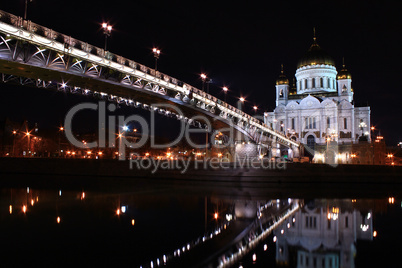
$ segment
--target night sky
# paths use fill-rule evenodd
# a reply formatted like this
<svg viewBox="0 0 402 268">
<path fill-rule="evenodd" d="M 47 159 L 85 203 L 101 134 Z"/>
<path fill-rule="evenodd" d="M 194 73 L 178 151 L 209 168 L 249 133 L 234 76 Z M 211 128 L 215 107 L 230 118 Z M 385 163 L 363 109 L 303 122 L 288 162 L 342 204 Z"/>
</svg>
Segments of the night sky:
<svg viewBox="0 0 402 268">
<path fill-rule="evenodd" d="M 385 138 L 388 145 L 393 145 L 402 140 L 401 113 L 400 101 L 402 97 L 400 82 L 402 58 L 399 39 L 402 33 L 402 21 L 396 1 L 288 1 L 123 1 L 119 0 L 111 1 L 87 0 L 75 1 L 33 0 L 28 7 L 28 18 L 34 22 L 100 47 L 104 47 L 104 37 L 101 30 L 101 23 L 105 21 L 113 25 L 112 35 L 108 42 L 108 50 L 148 66 L 154 67 L 154 60 L 151 50 L 155 45 L 163 51 L 157 65 L 160 71 L 201 89 L 200 73 L 204 72 L 214 81 L 209 90 L 213 95 L 223 98 L 221 86 L 229 86 L 228 102 L 234 105 L 239 95 L 246 96 L 246 111 L 251 112 L 253 105 L 257 105 L 260 112 L 273 110 L 275 106 L 275 82 L 280 72 L 280 65 L 284 63 L 284 71 L 291 82 L 294 76 L 298 59 L 305 53 L 312 43 L 313 27 L 316 27 L 318 44 L 334 58 L 339 72 L 344 57 L 347 68 L 351 72 L 356 106 L 371 106 L 372 122 Z M 32 117 L 52 113 L 47 122 L 57 124 L 73 101 L 42 89 L 20 90 L 25 94 L 18 94 L 9 85 L 0 84 L 2 93 L 0 100 L 0 119 L 9 116 L 25 116 Z M 20 16 L 24 14 L 24 0 L 1 1 L 0 9 Z M 37 112 L 33 113 L 29 110 L 34 100 Z M 9 100 L 19 95 L 18 102 Z M 35 121 L 43 119 L 28 118 Z"/>
</svg>

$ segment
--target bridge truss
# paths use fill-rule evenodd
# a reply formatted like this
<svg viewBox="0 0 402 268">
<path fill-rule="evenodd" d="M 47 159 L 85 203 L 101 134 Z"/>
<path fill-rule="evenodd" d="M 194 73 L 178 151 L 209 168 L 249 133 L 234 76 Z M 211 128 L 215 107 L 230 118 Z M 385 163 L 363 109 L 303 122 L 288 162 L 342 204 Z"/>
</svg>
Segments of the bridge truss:
<svg viewBox="0 0 402 268">
<path fill-rule="evenodd" d="M 103 99 L 130 106 L 139 107 L 149 110 L 154 110 L 162 114 L 173 117 L 202 128 L 206 126 L 199 122 L 171 111 L 153 107 L 150 103 L 174 103 L 186 108 L 189 113 L 200 113 L 235 129 L 258 144 L 266 144 L 274 141 L 287 147 L 300 147 L 298 143 L 269 127 L 255 118 L 207 93 L 177 79 L 133 61 L 57 32 L 0 10 L 0 64 L 1 82 L 6 83 L 17 83 L 22 85 L 61 90 L 75 94 L 91 95 Z"/>
</svg>

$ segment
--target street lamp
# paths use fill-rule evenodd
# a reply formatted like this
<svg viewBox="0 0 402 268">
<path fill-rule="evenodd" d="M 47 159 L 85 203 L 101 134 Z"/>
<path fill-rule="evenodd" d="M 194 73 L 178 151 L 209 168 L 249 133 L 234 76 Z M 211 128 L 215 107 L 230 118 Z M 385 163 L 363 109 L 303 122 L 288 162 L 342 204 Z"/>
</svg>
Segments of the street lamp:
<svg viewBox="0 0 402 268">
<path fill-rule="evenodd" d="M 106 23 L 102 23 L 103 33 L 105 36 L 105 47 L 104 49 L 106 52 L 107 48 L 107 36 L 108 38 L 111 34 L 112 28 L 112 26 Z"/>
<path fill-rule="evenodd" d="M 17 133 L 17 131 L 13 130 L 12 135 L 13 133 L 13 145 L 12 154 L 14 158 L 15 155 L 15 137 Z"/>
<path fill-rule="evenodd" d="M 224 100 L 226 104 L 226 98 L 228 90 L 229 89 L 225 86 L 223 87 L 224 95 Z"/>
<path fill-rule="evenodd" d="M 371 133 L 371 138 L 370 136 L 372 147 L 372 165 L 374 165 L 375 161 L 375 151 L 373 139 L 375 127 L 373 126 L 370 127 Z"/>
<path fill-rule="evenodd" d="M 154 54 L 155 62 L 155 71 L 157 71 L 157 61 L 159 58 L 161 51 L 158 49 L 154 47 L 152 50 L 153 54 Z"/>
<path fill-rule="evenodd" d="M 204 91 L 204 88 L 205 82 L 207 78 L 206 74 L 202 73 L 201 72 L 200 78 L 201 76 L 202 84 L 202 91 Z"/>
<path fill-rule="evenodd" d="M 258 108 L 257 106 L 253 106 L 253 109 L 255 113 L 257 112 Z"/>
<path fill-rule="evenodd" d="M 242 112 L 243 110 L 243 103 L 245 102 L 245 98 L 244 97 L 240 97 L 239 100 L 241 102 L 238 103 L 240 107 L 239 108 Z"/>
<path fill-rule="evenodd" d="M 29 133 L 27 130 L 26 135 L 28 139 L 28 141 L 27 148 L 28 146 L 27 151 L 27 156 L 28 156 L 30 149 L 30 134 L 31 136 L 30 131 Z"/>
<path fill-rule="evenodd" d="M 60 143 L 61 138 L 60 135 L 61 137 L 61 132 L 65 131 L 64 130 L 64 127 L 59 127 L 58 144 L 58 154 L 60 154 L 59 156 L 61 156 L 61 142 Z"/>
</svg>

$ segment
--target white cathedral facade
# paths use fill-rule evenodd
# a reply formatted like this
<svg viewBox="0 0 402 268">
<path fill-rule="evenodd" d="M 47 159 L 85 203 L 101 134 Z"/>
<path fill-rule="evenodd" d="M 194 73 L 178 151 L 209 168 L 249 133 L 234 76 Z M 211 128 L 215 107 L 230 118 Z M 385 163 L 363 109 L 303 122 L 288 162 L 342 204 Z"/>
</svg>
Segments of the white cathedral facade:
<svg viewBox="0 0 402 268">
<path fill-rule="evenodd" d="M 290 138 L 312 148 L 316 145 L 324 145 L 330 143 L 345 144 L 358 142 L 362 138 L 370 142 L 370 107 L 355 107 L 353 100 L 352 77 L 344 66 L 338 73 L 333 59 L 322 50 L 314 37 L 312 45 L 303 57 L 299 60 L 295 76 L 296 80 L 292 88 L 282 69 L 279 77 L 276 82 L 276 107 L 273 112 L 264 113 L 264 122 L 275 130 L 285 134 Z"/>
</svg>

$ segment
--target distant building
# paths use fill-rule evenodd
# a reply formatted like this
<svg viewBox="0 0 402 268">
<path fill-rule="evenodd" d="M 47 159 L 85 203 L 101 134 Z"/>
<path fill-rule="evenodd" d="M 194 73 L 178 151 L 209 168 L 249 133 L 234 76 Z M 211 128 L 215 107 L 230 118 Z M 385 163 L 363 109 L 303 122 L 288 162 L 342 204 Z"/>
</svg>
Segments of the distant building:
<svg viewBox="0 0 402 268">
<path fill-rule="evenodd" d="M 305 145 L 307 150 L 314 155 L 316 145 L 326 145 L 330 143 L 343 144 L 357 143 L 360 139 L 371 143 L 370 126 L 370 107 L 355 107 L 353 97 L 352 76 L 343 63 L 341 71 L 337 71 L 333 58 L 322 50 L 314 36 L 312 45 L 303 57 L 299 60 L 295 76 L 296 80 L 291 88 L 289 81 L 282 70 L 276 82 L 276 107 L 273 112 L 264 113 L 264 122 L 275 130 L 283 133 L 288 137 Z M 330 155 L 326 155 L 326 162 L 337 162 L 339 151 L 335 151 Z M 279 145 L 275 145 L 272 155 L 284 154 L 280 149 Z M 345 152 L 345 158 L 349 159 L 352 152 Z"/>
</svg>

